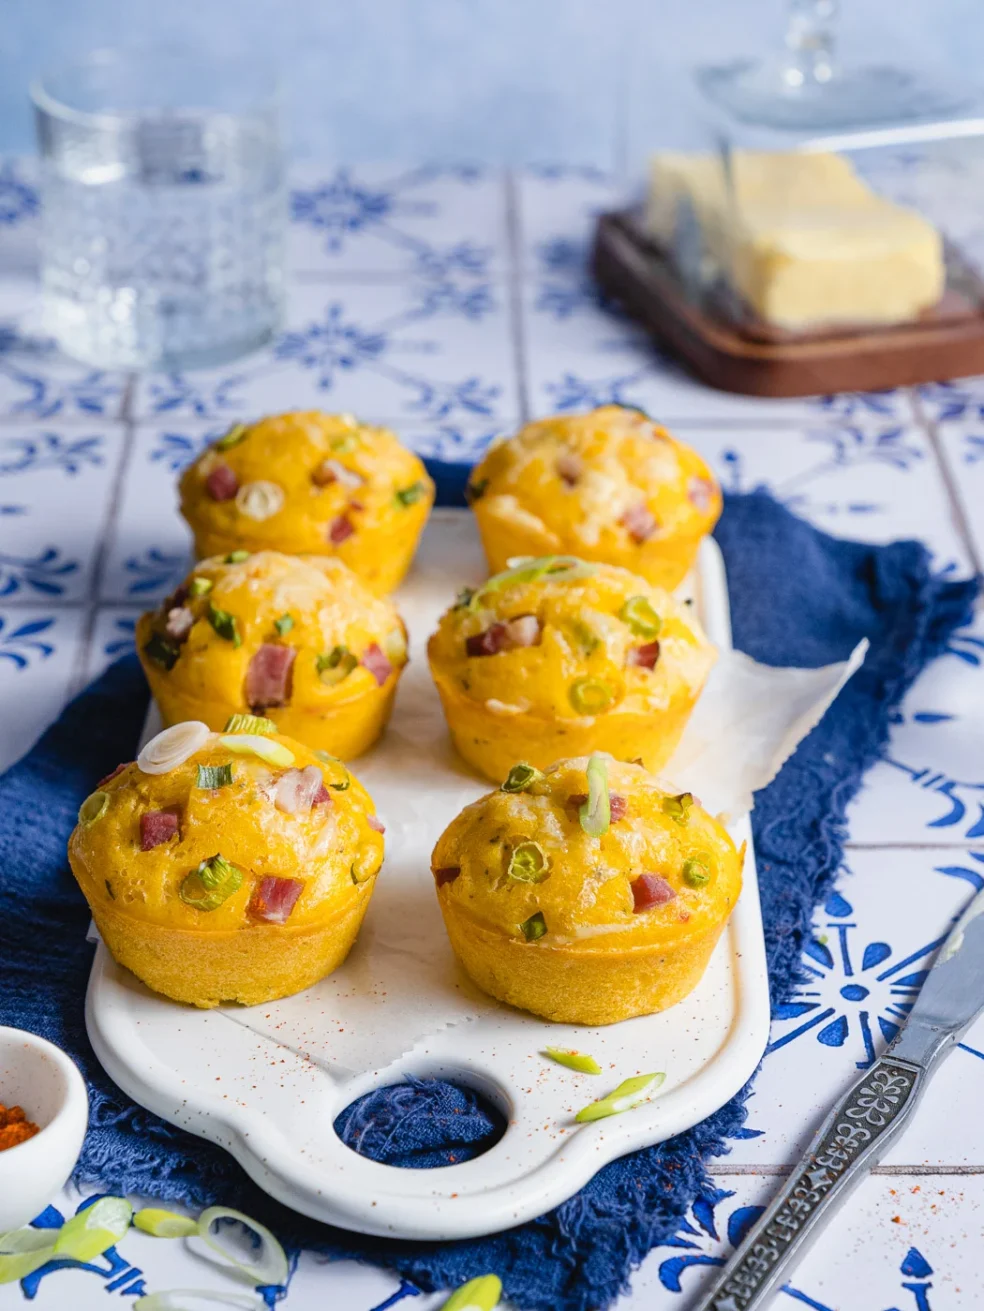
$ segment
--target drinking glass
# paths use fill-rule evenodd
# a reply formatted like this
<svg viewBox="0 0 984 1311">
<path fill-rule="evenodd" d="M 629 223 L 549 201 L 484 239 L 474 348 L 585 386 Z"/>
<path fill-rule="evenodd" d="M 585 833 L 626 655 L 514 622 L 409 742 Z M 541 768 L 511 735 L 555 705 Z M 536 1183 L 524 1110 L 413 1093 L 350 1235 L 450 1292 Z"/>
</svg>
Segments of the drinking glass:
<svg viewBox="0 0 984 1311">
<path fill-rule="evenodd" d="M 41 280 L 45 323 L 66 353 L 99 368 L 181 368 L 222 363 L 264 343 L 278 327 L 282 315 L 286 202 L 278 88 L 272 70 L 254 59 L 213 57 L 175 47 L 95 51 L 38 80 L 32 88 L 43 171 Z"/>
</svg>

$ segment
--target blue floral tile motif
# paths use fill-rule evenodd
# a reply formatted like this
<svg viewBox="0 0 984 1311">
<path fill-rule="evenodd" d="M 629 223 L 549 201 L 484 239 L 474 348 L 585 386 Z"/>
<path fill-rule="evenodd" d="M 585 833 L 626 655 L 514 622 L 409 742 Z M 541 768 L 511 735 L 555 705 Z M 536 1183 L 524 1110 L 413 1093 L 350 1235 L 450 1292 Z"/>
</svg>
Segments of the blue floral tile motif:
<svg viewBox="0 0 984 1311">
<path fill-rule="evenodd" d="M 101 436 L 66 437 L 56 433 L 46 432 L 29 436 L 0 437 L 0 476 L 22 473 L 31 473 L 41 470 L 59 470 L 70 476 L 76 475 L 85 468 L 105 464 L 105 443 Z"/>
<path fill-rule="evenodd" d="M 151 463 L 157 463 L 175 474 L 191 463 L 221 436 L 225 430 L 221 427 L 215 427 L 203 433 L 192 435 L 168 431 L 160 431 L 157 435 L 148 457 Z"/>
<path fill-rule="evenodd" d="M 156 415 L 177 413 L 202 418 L 236 412 L 239 402 L 235 392 L 247 381 L 247 374 L 233 374 L 213 382 L 198 375 L 173 374 L 152 375 L 148 384 L 150 412 Z"/>
<path fill-rule="evenodd" d="M 663 1288 L 676 1294 L 685 1291 L 682 1279 L 687 1270 L 699 1267 L 722 1267 L 728 1258 L 721 1250 L 723 1240 L 719 1232 L 717 1210 L 726 1200 L 735 1196 L 733 1191 L 711 1188 L 694 1201 L 689 1218 L 685 1219 L 677 1233 L 665 1246 L 680 1249 L 683 1254 L 668 1257 L 659 1263 L 658 1277 Z M 726 1239 L 731 1248 L 737 1247 L 747 1232 L 763 1212 L 763 1206 L 737 1206 L 726 1218 Z"/>
<path fill-rule="evenodd" d="M 103 653 L 109 660 L 114 660 L 135 650 L 135 631 L 136 619 L 120 616 L 113 619 L 112 634 L 106 637 L 102 644 Z"/>
<path fill-rule="evenodd" d="M 876 1058 L 875 1029 L 886 1043 L 892 1041 L 909 1015 L 932 959 L 946 934 L 901 955 L 887 942 L 866 939 L 860 932 L 851 903 L 835 890 L 824 905 L 825 931 L 806 945 L 802 965 L 807 980 L 797 988 L 792 998 L 775 1009 L 775 1035 L 767 1048 L 767 1055 L 808 1036 L 826 1047 L 843 1047 L 850 1037 L 855 1048 L 863 1048 L 863 1058 L 855 1062 L 858 1069 L 868 1069 Z"/>
<path fill-rule="evenodd" d="M 941 422 L 957 420 L 984 421 L 984 391 L 980 379 L 924 384 L 918 388 L 918 394 Z"/>
<path fill-rule="evenodd" d="M 19 623 L 10 616 L 0 615 L 0 664 L 19 671 L 23 671 L 54 654 L 55 648 L 51 641 L 42 640 L 42 634 L 48 634 L 54 624 L 54 618 L 42 618 Z"/>
<path fill-rule="evenodd" d="M 37 217 L 40 212 L 40 197 L 37 188 L 26 180 L 17 161 L 8 159 L 0 163 L 0 228 L 10 228 L 24 223 Z"/>
<path fill-rule="evenodd" d="M 939 814 L 925 825 L 929 830 L 940 830 L 939 836 L 954 839 L 972 841 L 984 837 L 984 774 L 976 779 L 957 779 L 931 766 L 897 759 L 891 746 L 882 758 L 884 763 L 904 775 L 913 787 L 938 796 L 940 800 Z M 922 723 L 946 722 L 945 717 L 939 716 L 929 719 L 923 714 Z"/>
<path fill-rule="evenodd" d="M 49 547 L 36 556 L 17 556 L 0 553 L 0 597 L 11 597 L 23 593 L 56 597 L 65 594 L 64 578 L 79 572 L 79 561 L 64 558 L 58 547 Z"/>
<path fill-rule="evenodd" d="M 0 326 L 0 380 L 12 394 L 2 398 L 3 410 L 11 416 L 37 419 L 101 416 L 116 417 L 122 403 L 124 376 L 71 364 L 59 355 L 55 342 L 48 338 L 34 338 L 21 335 L 17 329 L 8 324 Z"/>
<path fill-rule="evenodd" d="M 123 563 L 129 579 L 126 589 L 127 597 L 140 598 L 150 595 L 154 596 L 169 592 L 180 582 L 187 570 L 190 562 L 187 552 L 173 553 L 158 547 L 149 547 L 140 554 L 128 557 Z"/>
<path fill-rule="evenodd" d="M 473 427 L 440 422 L 437 426 L 418 429 L 411 426 L 401 432 L 401 439 L 420 456 L 456 464 L 472 465 L 482 457 L 493 439 L 508 428 L 483 426 Z"/>
</svg>

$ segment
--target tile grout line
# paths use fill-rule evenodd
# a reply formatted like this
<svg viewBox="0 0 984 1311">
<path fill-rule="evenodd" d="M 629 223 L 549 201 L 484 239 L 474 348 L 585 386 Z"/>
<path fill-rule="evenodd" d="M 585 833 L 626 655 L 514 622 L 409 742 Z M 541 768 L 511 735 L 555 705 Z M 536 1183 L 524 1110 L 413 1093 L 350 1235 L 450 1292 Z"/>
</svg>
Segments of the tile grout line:
<svg viewBox="0 0 984 1311">
<path fill-rule="evenodd" d="M 504 175 L 505 199 L 508 249 L 506 274 L 509 291 L 511 336 L 521 424 L 528 423 L 531 414 L 523 306 L 522 238 L 519 196 L 515 171 L 507 170 Z"/>
<path fill-rule="evenodd" d="M 869 1169 L 868 1174 L 884 1177 L 978 1176 L 984 1174 L 984 1165 L 904 1165 L 877 1165 Z M 716 1177 L 765 1176 L 776 1177 L 787 1177 L 802 1165 L 798 1161 L 792 1164 L 746 1164 L 730 1166 L 724 1165 L 708 1165 L 708 1173 Z"/>
<path fill-rule="evenodd" d="M 957 490 L 955 479 L 944 451 L 939 429 L 939 421 L 928 412 L 917 390 L 913 388 L 911 402 L 918 421 L 927 437 L 937 465 L 949 502 L 951 519 L 975 572 L 984 573 L 984 564 L 977 550 L 964 507 Z"/>
<path fill-rule="evenodd" d="M 135 424 L 133 418 L 133 405 L 137 378 L 132 374 L 128 376 L 116 422 L 123 426 L 123 448 L 110 492 L 97 548 L 93 556 L 92 577 L 89 594 L 85 604 L 86 613 L 73 677 L 70 687 L 70 696 L 74 697 L 86 685 L 86 676 L 97 617 L 100 611 L 99 597 L 110 544 L 115 535 L 121 498 L 135 446 Z"/>
</svg>

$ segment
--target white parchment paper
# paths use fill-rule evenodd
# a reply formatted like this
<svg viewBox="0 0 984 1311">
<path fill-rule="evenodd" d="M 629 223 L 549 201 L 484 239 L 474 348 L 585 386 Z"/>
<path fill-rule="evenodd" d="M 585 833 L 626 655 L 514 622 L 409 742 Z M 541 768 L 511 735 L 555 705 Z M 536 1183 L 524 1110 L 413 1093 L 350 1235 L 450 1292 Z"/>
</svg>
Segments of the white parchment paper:
<svg viewBox="0 0 984 1311">
<path fill-rule="evenodd" d="M 407 1051 L 423 1036 L 498 1011 L 499 1005 L 477 990 L 458 968 L 449 947 L 430 875 L 430 855 L 436 840 L 462 807 L 487 792 L 490 785 L 473 777 L 451 748 L 438 697 L 427 671 L 425 646 L 439 617 L 462 585 L 479 583 L 487 574 L 471 515 L 438 510 L 428 528 L 411 578 L 395 599 L 411 633 L 411 663 L 401 682 L 393 719 L 383 741 L 353 767 L 368 788 L 387 827 L 387 854 L 359 940 L 345 964 L 322 983 L 302 994 L 262 1008 L 228 1010 L 230 1016 L 323 1063 L 336 1075 L 380 1069 Z M 678 788 L 692 790 L 709 810 L 734 818 L 750 809 L 752 792 L 768 783 L 865 657 L 863 643 L 847 662 L 815 670 L 770 668 L 735 652 L 722 652 L 678 749 L 665 774 Z"/>
</svg>

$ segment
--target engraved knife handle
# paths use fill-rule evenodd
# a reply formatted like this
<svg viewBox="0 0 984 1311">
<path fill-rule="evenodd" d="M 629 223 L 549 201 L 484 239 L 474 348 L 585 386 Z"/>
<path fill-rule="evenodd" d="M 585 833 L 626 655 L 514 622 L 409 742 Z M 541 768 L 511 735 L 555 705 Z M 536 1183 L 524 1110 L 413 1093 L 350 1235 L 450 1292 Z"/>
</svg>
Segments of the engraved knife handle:
<svg viewBox="0 0 984 1311">
<path fill-rule="evenodd" d="M 732 1257 L 693 1311 L 754 1311 L 778 1289 L 789 1270 L 799 1260 L 831 1214 L 881 1156 L 917 1102 L 929 1072 L 924 1067 L 885 1055 L 860 1077 L 821 1125 L 802 1162 L 796 1167 L 785 1186 L 738 1247 Z"/>
</svg>

